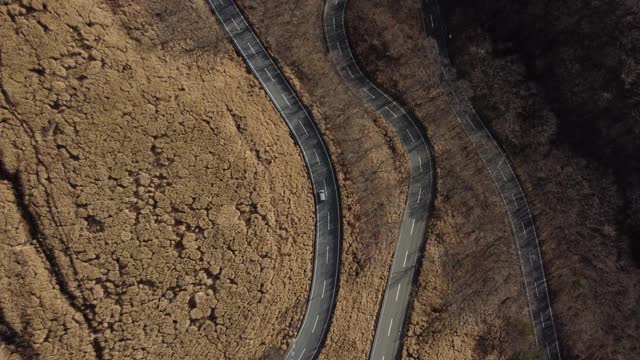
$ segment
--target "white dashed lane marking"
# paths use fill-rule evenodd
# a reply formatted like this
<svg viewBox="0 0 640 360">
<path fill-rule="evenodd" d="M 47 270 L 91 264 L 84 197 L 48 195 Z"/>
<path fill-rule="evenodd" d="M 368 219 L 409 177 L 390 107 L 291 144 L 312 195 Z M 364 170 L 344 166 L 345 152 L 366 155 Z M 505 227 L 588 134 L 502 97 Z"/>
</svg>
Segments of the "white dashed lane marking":
<svg viewBox="0 0 640 360">
<path fill-rule="evenodd" d="M 327 215 L 327 229 L 329 230 L 331 229 L 330 222 L 330 212 L 328 212 Z"/>
<path fill-rule="evenodd" d="M 504 181 L 507 181 L 507 179 L 500 167 L 498 167 L 498 169 Z"/>
<path fill-rule="evenodd" d="M 241 30 L 235 20 L 236 19 L 231 18 L 233 19 L 231 19 L 238 31 L 239 31 Z"/>
<path fill-rule="evenodd" d="M 349 73 L 351 78 L 355 78 L 355 76 L 351 70 L 349 66 L 346 67 Z"/>
<path fill-rule="evenodd" d="M 285 95 L 285 93 L 281 93 L 282 98 L 283 98 L 289 107 L 292 107 L 291 103 L 289 101 Z"/>
<path fill-rule="evenodd" d="M 375 97 L 367 88 L 363 88 L 364 91 L 373 99 L 375 99 Z"/>
<path fill-rule="evenodd" d="M 256 52 L 252 45 L 248 42 L 247 43 L 247 44 L 251 50 L 252 54 L 255 55 L 256 53 Z"/>
<path fill-rule="evenodd" d="M 265 68 L 265 71 L 273 83 L 274 80 L 275 82 L 275 80 L 268 69 L 269 68 Z"/>
<path fill-rule="evenodd" d="M 303 121 L 299 120 L 300 126 L 303 128 L 305 135 L 308 135 L 308 132 L 306 128 L 302 122 Z"/>
<path fill-rule="evenodd" d="M 298 358 L 298 360 L 300 360 L 304 354 L 306 350 L 306 348 L 304 349 L 303 350 Z"/>
<path fill-rule="evenodd" d="M 397 116 L 388 106 L 384 108 L 386 109 L 386 110 L 390 112 L 393 116 L 393 118 L 396 118 Z"/>
<path fill-rule="evenodd" d="M 415 142 L 415 140 L 412 135 L 410 131 L 408 129 L 406 130 L 411 140 L 411 142 Z"/>
</svg>

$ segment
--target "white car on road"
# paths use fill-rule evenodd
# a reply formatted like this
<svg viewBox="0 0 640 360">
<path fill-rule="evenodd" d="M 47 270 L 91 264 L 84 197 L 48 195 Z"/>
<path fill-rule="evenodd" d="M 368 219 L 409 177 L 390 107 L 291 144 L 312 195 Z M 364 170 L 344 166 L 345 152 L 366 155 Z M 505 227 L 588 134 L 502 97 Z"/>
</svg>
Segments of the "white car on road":
<svg viewBox="0 0 640 360">
<path fill-rule="evenodd" d="M 326 191 L 323 189 L 318 192 L 320 202 L 322 202 L 326 200 Z"/>
</svg>

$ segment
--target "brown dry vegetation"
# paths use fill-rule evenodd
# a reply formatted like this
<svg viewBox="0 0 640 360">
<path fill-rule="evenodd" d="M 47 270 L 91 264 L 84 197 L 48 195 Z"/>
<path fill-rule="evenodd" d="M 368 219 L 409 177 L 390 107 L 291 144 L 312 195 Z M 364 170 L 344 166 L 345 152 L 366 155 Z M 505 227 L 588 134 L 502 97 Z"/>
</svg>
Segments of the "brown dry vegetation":
<svg viewBox="0 0 640 360">
<path fill-rule="evenodd" d="M 637 359 L 640 353 L 640 211 L 640 142 L 638 137 L 640 120 L 640 31 L 638 2 L 624 0 L 583 2 L 579 1 L 549 2 L 480 2 L 455 0 L 450 15 L 453 36 L 451 47 L 455 66 L 461 70 L 468 91 L 481 115 L 490 122 L 497 136 L 511 154 L 531 200 L 542 240 L 550 284 L 554 297 L 554 313 L 565 359 Z"/>
<path fill-rule="evenodd" d="M 87 359 L 232 358 L 251 359 L 282 353 L 300 323 L 309 287 L 314 219 L 311 190 L 300 155 L 280 117 L 228 43 L 205 2 L 127 2 L 91 0 L 54 1 L 48 0 L 0 1 L 0 204 L 0 358 Z"/>
<path fill-rule="evenodd" d="M 344 235 L 338 299 L 327 341 L 320 355 L 322 359 L 366 358 L 375 326 L 375 322 L 400 225 L 406 190 L 406 157 L 399 142 L 388 126 L 372 112 L 365 110 L 360 100 L 352 95 L 336 72 L 326 52 L 322 27 L 323 0 L 279 1 L 237 1 L 267 47 L 281 64 L 292 83 L 299 91 L 325 136 L 340 179 Z"/>
<path fill-rule="evenodd" d="M 416 117 L 423 125 L 434 147 L 437 172 L 437 192 L 432 221 L 428 229 L 427 246 L 421 266 L 403 350 L 403 359 L 503 359 L 531 355 L 534 344 L 516 249 L 501 199 L 489 175 L 464 132 L 449 110 L 447 101 L 438 84 L 437 61 L 432 43 L 426 41 L 423 29 L 420 1 L 410 1 L 398 7 L 394 1 L 368 1 L 350 0 L 347 12 L 347 24 L 357 57 L 373 79 L 415 113 Z"/>
<path fill-rule="evenodd" d="M 314 223 L 311 192 L 300 155 L 279 116 L 230 46 L 205 2 L 94 0 L 6 0 L 0 4 L 0 259 L 0 358 L 267 358 L 280 358 L 301 321 L 309 284 Z M 474 149 L 450 111 L 436 79 L 434 44 L 423 37 L 420 1 L 350 0 L 347 20 L 356 55 L 372 78 L 416 115 L 434 145 L 437 170 L 437 194 L 402 354 L 405 359 L 500 359 L 529 357 L 533 344 L 517 255 L 501 200 Z M 543 247 L 563 349 L 570 358 L 631 358 L 637 353 L 639 277 L 628 251 L 629 224 L 618 221 L 622 211 L 630 220 L 638 204 L 633 185 L 622 190 L 616 173 L 558 140 L 559 117 L 517 56 L 495 56 L 491 38 L 475 27 L 458 42 L 456 65 L 466 73 L 467 91 L 510 155 L 531 203 Z M 339 298 L 321 359 L 366 359 L 404 207 L 406 167 L 404 154 L 392 130 L 348 91 L 327 56 L 322 31 L 323 0 L 239 0 L 240 5 L 303 98 L 326 137 L 340 180 L 344 236 Z M 626 61 L 622 79 L 633 90 L 636 63 Z M 591 94 L 581 103 L 608 104 L 611 94 Z M 602 146 L 614 140 L 609 136 L 597 138 Z"/>
<path fill-rule="evenodd" d="M 409 106 L 424 123 L 434 144 L 438 170 L 438 195 L 433 222 L 430 226 L 429 242 L 420 280 L 417 305 L 410 326 L 409 357 L 424 358 L 437 354 L 441 358 L 505 358 L 517 352 L 529 350 L 533 340 L 527 327 L 527 311 L 517 261 L 504 211 L 491 181 L 464 135 L 451 116 L 431 74 L 423 69 L 423 63 L 415 61 L 401 64 L 390 62 L 385 51 L 371 48 L 384 42 L 385 50 L 391 49 L 389 42 L 422 28 L 418 13 L 412 8 L 401 16 L 414 16 L 413 28 L 399 30 L 385 40 L 377 27 L 395 26 L 399 21 L 386 15 L 389 9 L 355 2 L 354 7 L 363 7 L 349 13 L 348 19 L 355 24 L 352 33 L 373 31 L 366 37 L 356 35 L 353 41 L 365 59 L 388 60 L 377 64 L 389 78 L 376 78 Z M 298 1 L 274 4 L 257 1 L 239 1 L 276 58 L 289 67 L 289 77 L 305 96 L 336 154 L 338 171 L 349 172 L 349 182 L 344 183 L 343 190 L 347 199 L 353 194 L 366 201 L 376 200 L 371 195 L 376 187 L 365 188 L 370 192 L 361 195 L 351 190 L 353 185 L 364 184 L 358 173 L 362 163 L 354 163 L 343 156 L 376 140 L 371 131 L 356 138 L 345 136 L 345 132 L 363 133 L 358 127 L 362 119 L 370 123 L 376 115 L 360 110 L 361 102 L 346 92 L 326 54 L 321 21 L 323 1 Z M 360 251 L 370 240 L 361 229 L 353 239 L 349 230 L 354 210 L 347 206 L 347 234 L 339 298 L 331 330 L 320 358 L 366 358 L 370 347 L 377 313 L 386 274 L 395 238 L 388 238 L 378 246 L 388 255 L 378 255 L 364 272 L 356 273 L 349 271 L 365 257 Z M 361 218 L 356 226 L 366 229 L 376 225 L 375 218 Z M 398 231 L 399 217 L 387 223 L 388 231 Z M 378 24 L 372 24 L 363 20 L 372 14 Z M 403 43 L 393 49 L 401 54 Z M 371 70 L 370 62 L 365 61 L 365 68 Z M 381 208 L 376 211 L 382 215 L 386 210 Z M 388 195 L 375 191 L 378 197 Z M 374 120 L 381 128 L 385 124 Z"/>
</svg>

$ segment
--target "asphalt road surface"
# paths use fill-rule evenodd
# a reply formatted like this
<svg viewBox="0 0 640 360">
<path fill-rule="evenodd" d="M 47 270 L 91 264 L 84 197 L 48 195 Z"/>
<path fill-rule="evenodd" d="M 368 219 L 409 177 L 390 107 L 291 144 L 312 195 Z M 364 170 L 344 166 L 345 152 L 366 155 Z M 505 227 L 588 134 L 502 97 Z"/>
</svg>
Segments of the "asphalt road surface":
<svg viewBox="0 0 640 360">
<path fill-rule="evenodd" d="M 458 120 L 477 150 L 492 178 L 507 210 L 520 260 L 536 343 L 542 355 L 549 359 L 562 359 L 556 333 L 540 248 L 532 216 L 525 196 L 508 158 L 476 113 L 471 103 L 457 84 L 455 70 L 450 64 L 446 46 L 448 35 L 445 19 L 441 15 L 441 6 L 437 0 L 424 0 L 424 23 L 427 34 L 436 40 L 442 63 L 442 85 L 447 92 L 450 104 Z"/>
<path fill-rule="evenodd" d="M 268 95 L 286 123 L 300 148 L 314 189 L 316 217 L 313 276 L 304 319 L 286 359 L 298 360 L 315 358 L 323 342 L 331 319 L 336 296 L 338 275 L 341 237 L 341 220 L 339 199 L 335 176 L 329 155 L 314 123 L 290 86 L 232 0 L 208 0 L 211 7 L 239 52 Z M 319 194 L 323 190 L 327 198 L 322 202 Z M 258 322 L 253 326 L 262 326 Z"/>
<path fill-rule="evenodd" d="M 408 155 L 410 163 L 410 183 L 400 233 L 389 274 L 381 309 L 379 314 L 373 343 L 369 359 L 394 360 L 400 346 L 407 314 L 417 262 L 425 240 L 426 226 L 433 200 L 434 184 L 434 172 L 432 151 L 423 133 L 417 125 L 415 120 L 397 103 L 366 78 L 356 63 L 348 42 L 344 21 L 347 0 L 326 0 L 323 19 L 326 40 L 330 54 L 336 65 L 338 72 L 355 94 L 359 96 L 394 128 Z"/>
</svg>

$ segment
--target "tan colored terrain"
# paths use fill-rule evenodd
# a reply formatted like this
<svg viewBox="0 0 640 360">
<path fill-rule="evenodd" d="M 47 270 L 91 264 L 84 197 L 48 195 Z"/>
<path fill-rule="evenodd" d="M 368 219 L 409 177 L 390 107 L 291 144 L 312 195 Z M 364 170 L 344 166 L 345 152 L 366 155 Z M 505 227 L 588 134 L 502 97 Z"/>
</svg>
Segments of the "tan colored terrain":
<svg viewBox="0 0 640 360">
<path fill-rule="evenodd" d="M 533 342 L 530 330 L 519 264 L 500 198 L 477 156 L 451 114 L 432 74 L 425 70 L 424 59 L 400 58 L 418 49 L 403 49 L 410 41 L 394 43 L 406 35 L 415 40 L 421 26 L 417 3 L 400 14 L 392 13 L 378 2 L 353 1 L 347 17 L 353 39 L 365 69 L 371 71 L 377 81 L 414 111 L 425 127 L 435 149 L 438 182 L 434 218 L 429 228 L 427 254 L 423 260 L 415 308 L 409 325 L 410 329 L 405 352 L 407 358 L 485 358 L 504 358 L 530 350 Z M 338 171 L 351 171 L 350 182 L 343 184 L 345 193 L 350 194 L 352 185 L 363 181 L 354 172 L 358 165 L 340 160 L 347 149 L 361 148 L 375 139 L 373 131 L 354 139 L 345 136 L 345 132 L 362 132 L 357 126 L 364 119 L 371 122 L 375 115 L 371 112 L 360 113 L 361 101 L 345 91 L 325 50 L 321 18 L 324 1 L 296 1 L 290 2 L 238 1 L 277 60 L 290 67 L 289 75 L 306 98 L 336 154 Z M 367 359 L 386 276 L 396 238 L 388 236 L 378 246 L 386 255 L 375 258 L 364 272 L 356 273 L 349 270 L 361 261 L 363 253 L 348 251 L 352 247 L 360 248 L 370 240 L 361 229 L 352 239 L 349 233 L 345 234 L 346 252 L 343 256 L 343 265 L 338 303 L 327 341 L 320 358 L 339 359 L 348 354 L 349 359 Z M 358 196 L 366 202 L 390 194 L 365 188 L 369 192 Z M 361 218 L 356 226 L 366 229 L 377 225 L 376 218 Z M 386 225 L 397 236 L 401 218 L 396 217 Z M 404 206 L 403 198 L 393 212 L 400 214 Z M 378 208 L 376 213 L 381 214 L 394 208 Z M 394 29 L 390 34 L 382 35 L 381 29 Z M 394 162 L 404 166 L 398 157 Z M 346 208 L 347 216 L 354 210 Z M 430 51 L 425 45 L 420 51 Z M 388 136 L 396 139 L 391 131 Z"/>
<path fill-rule="evenodd" d="M 637 97 L 631 89 L 636 79 L 632 59 L 638 48 L 637 6 L 625 1 L 612 2 L 611 7 L 600 8 L 598 4 L 585 7 L 580 2 L 546 4 L 546 10 L 533 1 L 518 11 L 510 7 L 513 2 L 493 2 L 488 8 L 484 2 L 460 1 L 462 9 L 454 15 L 453 43 L 456 55 L 455 64 L 463 73 L 465 90 L 510 156 L 530 202 L 541 244 L 563 358 L 590 359 L 636 359 L 639 352 L 640 317 L 637 308 L 640 291 L 640 273 L 633 259 L 634 229 L 637 224 L 637 161 L 632 152 L 637 143 Z M 509 358 L 530 358 L 531 337 L 517 336 L 531 331 L 525 322 L 526 314 L 518 318 L 508 312 L 510 301 L 500 304 L 500 290 L 510 283 L 501 281 L 508 271 L 515 277 L 515 252 L 509 259 L 510 266 L 479 253 L 464 258 L 464 262 L 448 261 L 440 254 L 431 261 L 447 263 L 455 284 L 462 285 L 449 302 L 443 293 L 436 300 L 446 306 L 433 307 L 419 288 L 410 328 L 417 336 L 410 335 L 405 344 L 405 358 Z M 420 17 L 420 1 L 407 2 L 402 8 L 392 1 L 352 1 L 350 11 L 352 42 L 360 45 L 358 54 L 374 77 L 401 97 L 420 114 L 420 102 L 430 97 L 417 95 L 429 83 L 421 69 L 433 71 L 435 44 L 425 40 Z M 537 83 L 516 54 L 506 55 L 511 45 L 490 38 L 490 33 L 483 31 L 492 22 L 503 25 L 500 36 L 517 31 L 529 41 L 532 53 L 544 46 L 539 59 L 529 54 L 527 58 L 554 76 Z M 471 335 L 475 326 L 455 304 L 462 295 L 465 303 L 477 303 L 481 314 L 490 309 L 504 315 L 501 323 L 487 323 L 487 330 Z M 441 184 L 446 184 L 444 168 L 457 160 L 445 161 L 438 153 L 437 117 L 423 118 L 436 148 Z M 614 41 L 603 30 L 614 26 L 621 29 L 623 46 L 614 51 L 593 52 L 593 44 Z M 466 324 L 450 338 L 444 336 L 450 329 L 445 324 L 456 318 L 458 313 Z M 420 282 L 428 293 L 430 278 L 424 278 L 430 263 L 428 258 Z M 479 226 L 488 219 L 463 216 L 471 224 Z M 465 243 L 463 252 L 471 251 L 474 241 Z M 591 148 L 606 159 L 589 155 Z M 464 212 L 465 205 L 459 204 L 453 208 Z M 627 65 L 619 67 L 609 66 L 619 61 Z M 582 57 L 585 52 L 593 54 L 594 59 Z M 544 23 L 546 34 L 536 30 Z M 483 17 L 473 18 L 480 11 L 486 11 Z M 579 145 L 571 144 L 566 137 L 572 137 Z M 377 54 L 382 61 L 370 61 Z M 558 111 L 558 105 L 569 109 Z"/>
<path fill-rule="evenodd" d="M 302 319 L 311 273 L 314 218 L 310 184 L 300 155 L 280 117 L 235 52 L 204 1 L 40 0 L 0 0 L 0 260 L 0 359 L 212 359 L 281 359 Z M 372 79 L 415 114 L 433 144 L 437 170 L 437 193 L 402 353 L 403 359 L 529 359 L 535 357 L 518 257 L 501 200 L 477 153 L 450 111 L 438 83 L 434 43 L 424 38 L 420 1 L 350 0 L 346 19 L 355 54 Z M 625 247 L 626 230 L 618 221 L 625 199 L 610 171 L 556 142 L 560 123 L 515 57 L 495 58 L 485 33 L 475 32 L 465 39 L 456 64 L 467 73 L 467 90 L 511 157 L 531 204 L 542 246 L 562 348 L 572 357 L 583 359 L 629 359 L 637 354 L 639 274 Z M 338 173 L 344 219 L 339 298 L 321 359 L 367 359 L 402 214 L 406 188 L 406 157 L 392 130 L 344 86 L 327 55 L 322 30 L 323 0 L 237 0 L 240 6 L 305 102 L 326 139 Z"/>
<path fill-rule="evenodd" d="M 373 113 L 363 108 L 361 101 L 349 92 L 327 55 L 322 30 L 323 1 L 316 0 L 280 1 L 237 1 L 266 46 L 283 66 L 287 75 L 301 94 L 328 141 L 329 150 L 332 154 L 340 180 L 344 231 L 338 299 L 326 343 L 320 355 L 320 359 L 366 359 L 374 332 L 376 318 L 393 252 L 398 237 L 406 190 L 406 158 L 400 143 L 387 125 Z"/>
<path fill-rule="evenodd" d="M 204 1 L 171 2 L 159 1 L 126 2 L 91 0 L 27 0 L 0 2 L 0 230 L 0 359 L 89 359 L 256 359 L 279 355 L 295 333 L 304 310 L 309 285 L 314 228 L 313 198 L 302 159 L 282 120 L 236 54 L 234 53 Z"/>
<path fill-rule="evenodd" d="M 450 111 L 445 97 L 438 84 L 437 63 L 432 45 L 424 37 L 420 1 L 409 1 L 400 6 L 390 1 L 369 1 L 351 0 L 347 9 L 347 25 L 357 57 L 373 79 L 415 113 L 416 117 L 423 125 L 433 145 L 437 170 L 437 191 L 434 213 L 427 238 L 427 247 L 420 270 L 402 356 L 406 359 L 508 359 L 530 356 L 535 345 L 523 286 L 519 260 L 502 200 L 493 182 L 468 138 Z"/>
</svg>

